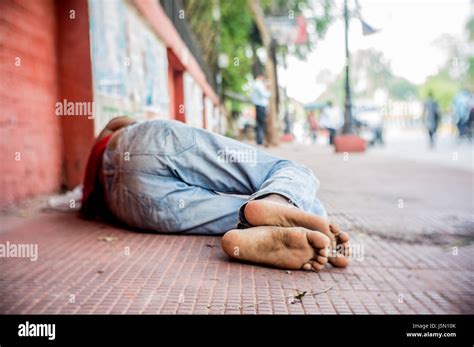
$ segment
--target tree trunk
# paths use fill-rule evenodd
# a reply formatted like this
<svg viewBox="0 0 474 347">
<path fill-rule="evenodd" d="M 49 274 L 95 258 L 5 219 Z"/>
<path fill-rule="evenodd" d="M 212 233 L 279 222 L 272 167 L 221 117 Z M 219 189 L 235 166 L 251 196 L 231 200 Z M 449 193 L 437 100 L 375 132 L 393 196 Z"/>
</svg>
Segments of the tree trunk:
<svg viewBox="0 0 474 347">
<path fill-rule="evenodd" d="M 262 40 L 262 42 L 267 54 L 267 60 L 265 64 L 265 70 L 270 86 L 270 90 L 271 94 L 269 102 L 267 124 L 267 139 L 268 145 L 278 145 L 277 113 L 277 103 L 276 98 L 277 92 L 276 77 L 275 72 L 276 68 L 275 63 L 272 59 L 271 44 L 271 36 L 269 31 L 265 24 L 263 11 L 259 0 L 248 0 L 248 4 Z"/>
</svg>

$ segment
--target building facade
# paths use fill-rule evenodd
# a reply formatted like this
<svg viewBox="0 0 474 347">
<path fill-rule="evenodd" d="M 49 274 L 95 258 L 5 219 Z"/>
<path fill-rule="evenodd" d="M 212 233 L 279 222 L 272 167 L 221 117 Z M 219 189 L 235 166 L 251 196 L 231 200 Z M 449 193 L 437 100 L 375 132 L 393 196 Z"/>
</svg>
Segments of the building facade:
<svg viewBox="0 0 474 347">
<path fill-rule="evenodd" d="M 54 192 L 63 187 L 72 188 L 81 182 L 88 154 L 96 136 L 110 119 L 119 115 L 129 115 L 139 120 L 154 119 L 173 119 L 218 132 L 219 116 L 219 99 L 202 65 L 178 31 L 176 26 L 158 0 L 117 0 L 113 1 L 93 0 L 1 0 L 0 5 L 0 104 L 2 108 L 0 127 L 0 151 L 2 155 L 0 186 L 0 206 L 5 206 L 29 197 Z"/>
</svg>

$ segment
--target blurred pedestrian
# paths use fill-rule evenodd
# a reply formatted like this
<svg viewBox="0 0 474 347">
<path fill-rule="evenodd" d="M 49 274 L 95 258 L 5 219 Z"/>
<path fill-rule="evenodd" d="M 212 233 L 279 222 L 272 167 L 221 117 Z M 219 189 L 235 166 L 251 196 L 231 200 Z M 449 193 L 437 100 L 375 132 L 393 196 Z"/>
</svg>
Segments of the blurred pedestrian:
<svg viewBox="0 0 474 347">
<path fill-rule="evenodd" d="M 340 125 L 340 118 L 337 110 L 333 106 L 332 101 L 329 101 L 326 106 L 322 110 L 320 116 L 320 120 L 319 124 L 320 128 L 326 129 L 329 133 L 329 144 L 332 145 L 334 144 L 334 140 L 337 130 Z"/>
<path fill-rule="evenodd" d="M 470 101 L 473 98 L 471 93 L 467 90 L 463 90 L 458 93 L 455 97 L 453 101 L 454 117 L 458 130 L 458 138 L 461 139 L 467 135 L 468 131 L 469 120 L 470 110 Z"/>
<path fill-rule="evenodd" d="M 270 93 L 266 85 L 265 80 L 263 74 L 259 73 L 255 79 L 251 96 L 252 103 L 255 105 L 256 115 L 256 125 L 255 129 L 256 133 L 256 141 L 258 145 L 262 145 L 265 140 L 266 132 L 267 110 Z"/>
<path fill-rule="evenodd" d="M 435 144 L 435 138 L 440 119 L 439 111 L 439 107 L 437 102 L 434 98 L 431 90 L 428 94 L 428 98 L 424 105 L 424 109 L 423 113 L 426 127 L 429 135 L 430 147 L 433 148 Z"/>
<path fill-rule="evenodd" d="M 471 103 L 469 115 L 466 128 L 467 129 L 465 137 L 470 141 L 474 140 L 473 139 L 474 133 L 474 100 L 472 97 L 471 99 Z"/>
<path fill-rule="evenodd" d="M 287 110 L 285 113 L 284 118 L 284 134 L 288 134 L 291 135 L 293 134 L 293 130 L 294 116 L 293 112 Z"/>
<path fill-rule="evenodd" d="M 311 141 L 314 145 L 316 143 L 317 139 L 318 123 L 314 113 L 314 111 L 308 111 L 307 115 L 307 119 L 309 128 L 309 130 Z"/>
</svg>

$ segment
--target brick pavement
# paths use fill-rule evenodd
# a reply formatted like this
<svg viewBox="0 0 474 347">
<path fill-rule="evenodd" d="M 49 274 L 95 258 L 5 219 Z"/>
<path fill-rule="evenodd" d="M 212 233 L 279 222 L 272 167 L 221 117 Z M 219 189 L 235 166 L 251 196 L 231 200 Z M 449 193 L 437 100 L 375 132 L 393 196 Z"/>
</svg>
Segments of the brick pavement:
<svg viewBox="0 0 474 347">
<path fill-rule="evenodd" d="M 0 258 L 0 313 L 89 313 L 268 314 L 333 314 L 474 313 L 473 218 L 472 172 L 389 158 L 380 153 L 370 153 L 345 157 L 321 148 L 286 145 L 271 151 L 311 166 L 322 182 L 320 196 L 332 218 L 351 234 L 353 243 L 364 250 L 363 259 L 353 261 L 348 269 L 335 269 L 330 266 L 318 273 L 278 270 L 230 261 L 220 248 L 220 240 L 216 237 L 156 235 L 132 232 L 108 225 L 80 220 L 75 214 L 36 210 L 30 206 L 3 212 L 1 218 L 0 242 L 38 244 L 39 254 L 38 261 L 16 258 Z M 300 301 L 294 298 L 305 291 Z"/>
</svg>

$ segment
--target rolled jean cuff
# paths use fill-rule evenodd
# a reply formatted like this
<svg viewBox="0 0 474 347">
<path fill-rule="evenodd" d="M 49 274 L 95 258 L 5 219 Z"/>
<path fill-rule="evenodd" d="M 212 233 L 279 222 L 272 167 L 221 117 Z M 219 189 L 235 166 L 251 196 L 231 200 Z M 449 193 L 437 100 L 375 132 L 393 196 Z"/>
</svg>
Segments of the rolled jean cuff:
<svg viewBox="0 0 474 347">
<path fill-rule="evenodd" d="M 300 208 L 296 202 L 291 198 L 290 199 L 290 194 L 285 193 L 287 192 L 271 191 L 266 191 L 262 190 L 250 196 L 246 202 L 239 208 L 239 222 L 237 226 L 237 229 L 244 229 L 248 228 L 253 227 L 246 219 L 245 216 L 244 211 L 247 204 L 250 201 L 262 199 L 269 195 L 273 194 L 277 194 L 284 197 L 288 200 L 288 203 L 298 208 Z"/>
</svg>

